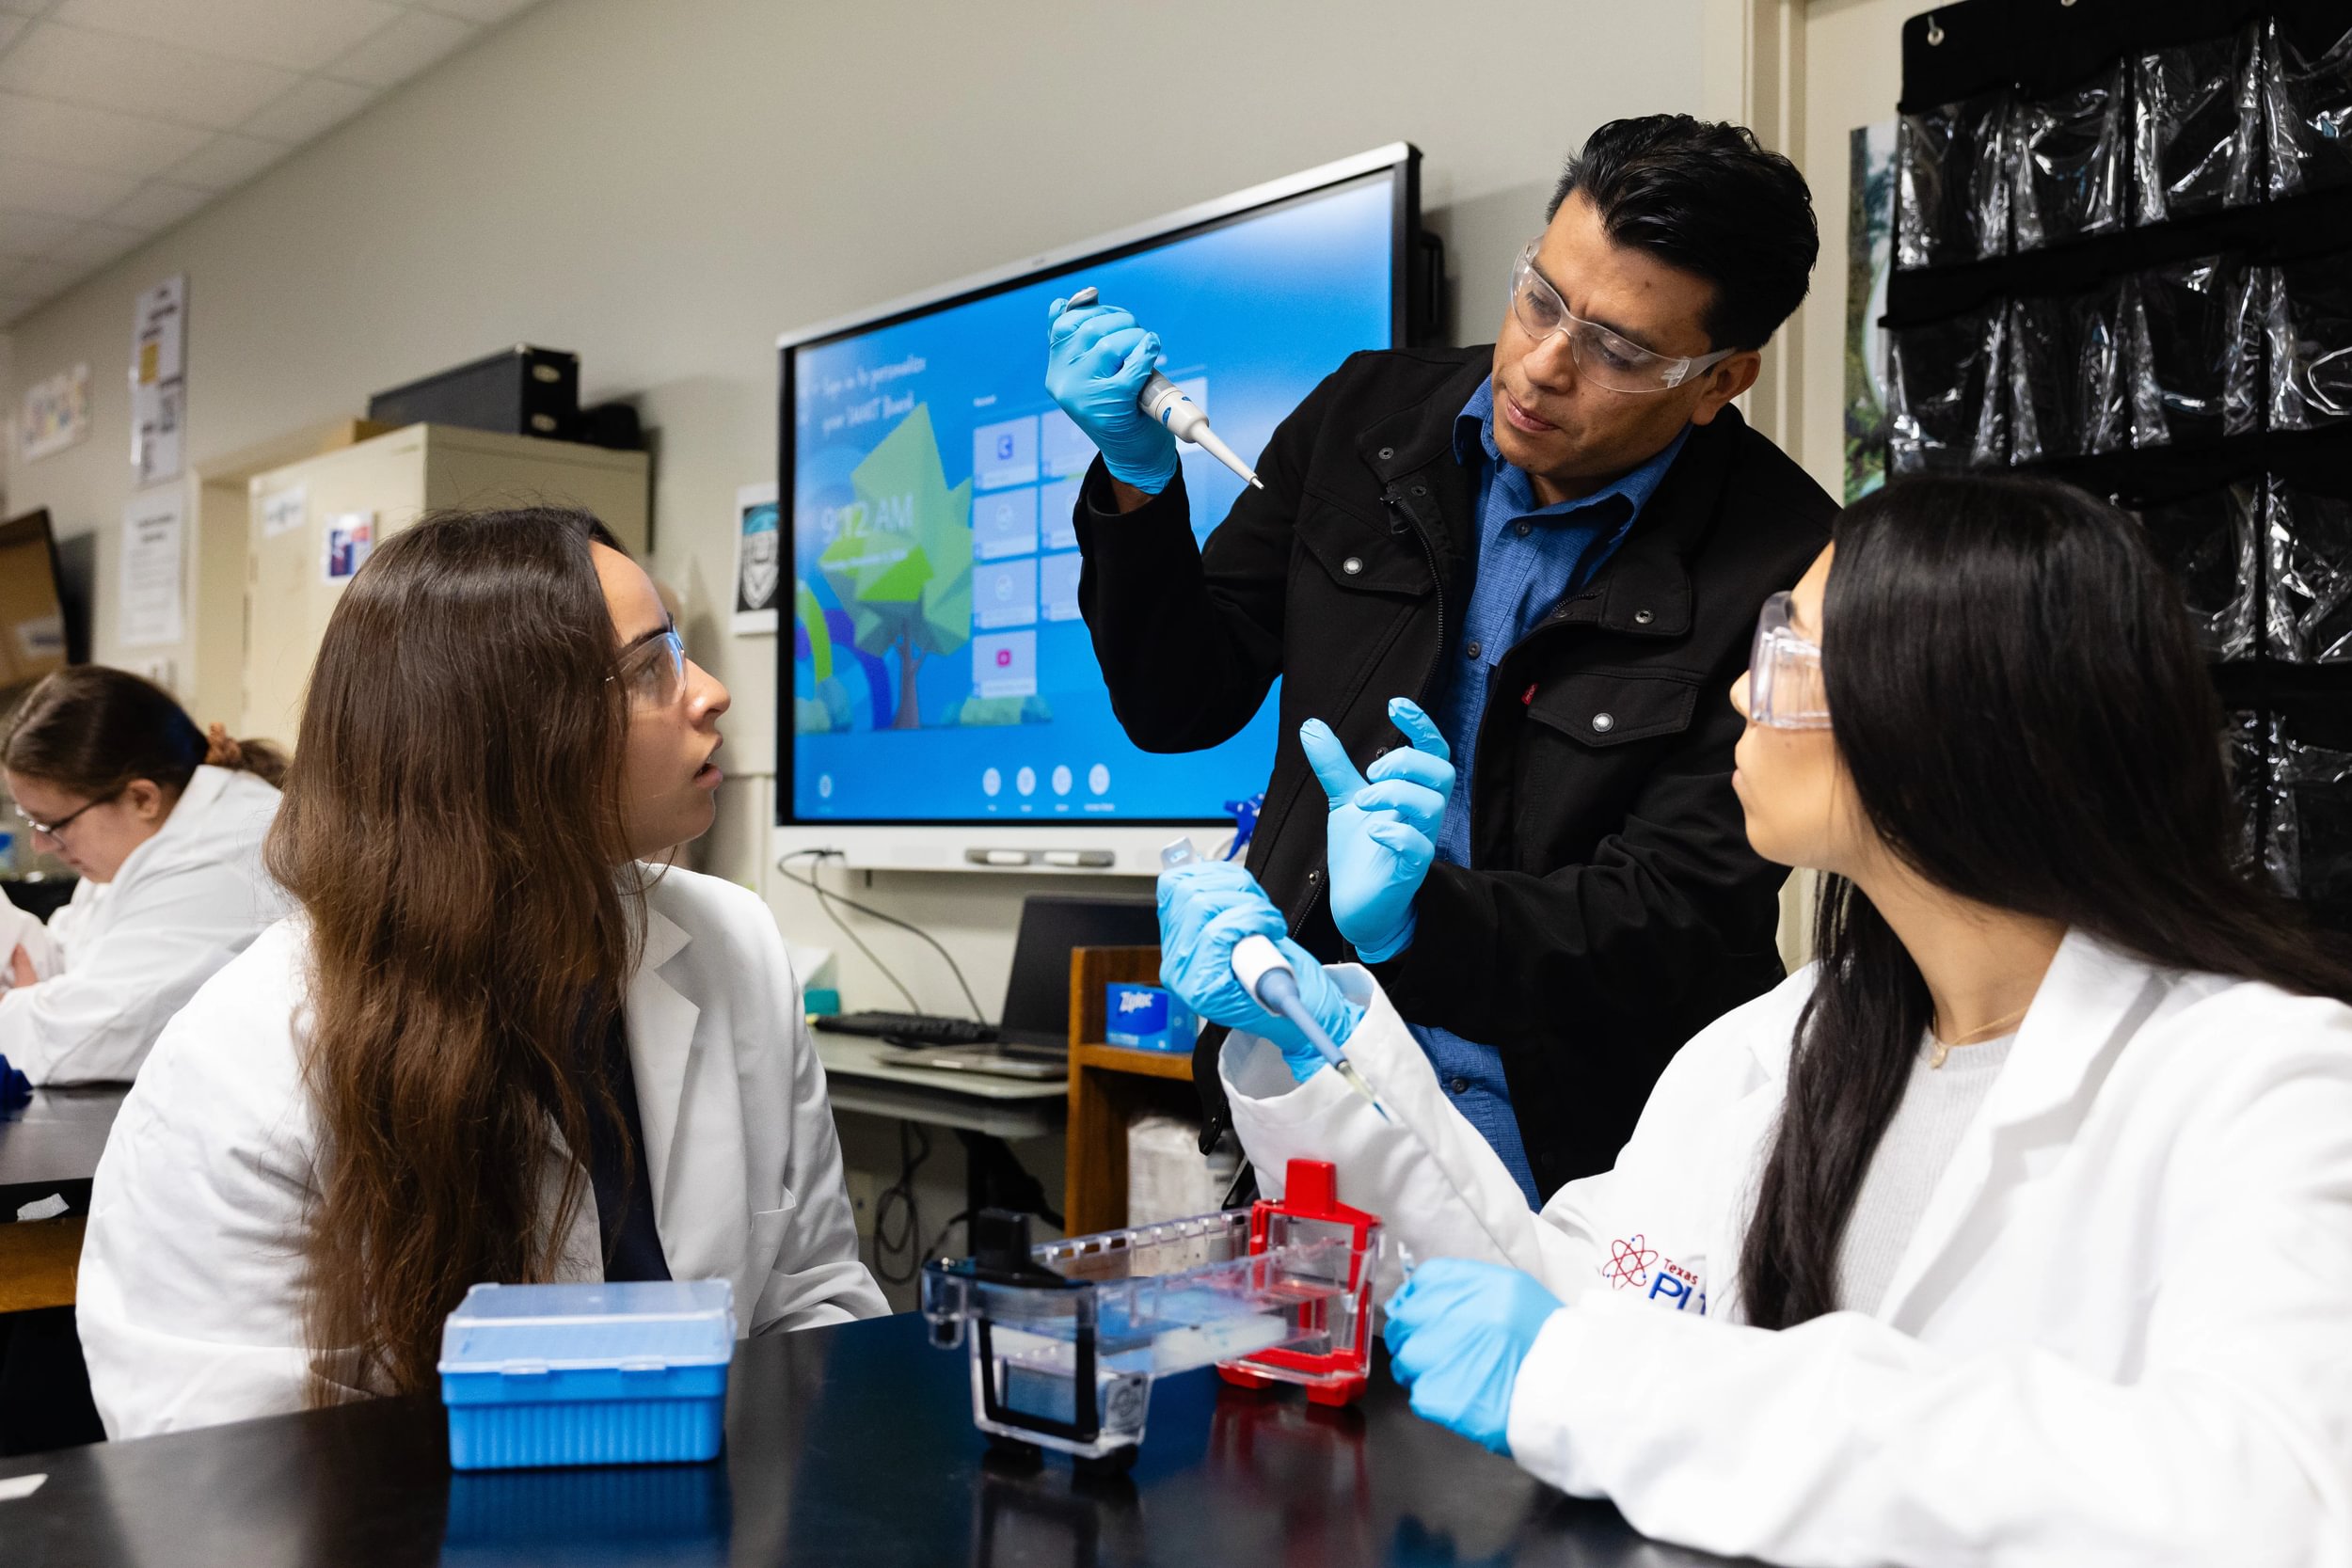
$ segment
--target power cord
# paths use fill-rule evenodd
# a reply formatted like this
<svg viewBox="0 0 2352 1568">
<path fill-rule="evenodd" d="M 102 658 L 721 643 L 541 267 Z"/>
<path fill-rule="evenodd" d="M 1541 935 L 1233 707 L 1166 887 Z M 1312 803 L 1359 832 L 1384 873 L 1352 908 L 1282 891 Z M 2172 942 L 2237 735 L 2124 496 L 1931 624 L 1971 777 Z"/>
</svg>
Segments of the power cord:
<svg viewBox="0 0 2352 1568">
<path fill-rule="evenodd" d="M 924 1260 L 946 1256 L 941 1251 L 949 1233 L 958 1226 L 972 1218 L 973 1211 L 965 1209 L 951 1216 L 940 1228 L 924 1251 L 923 1256 Z"/>
<path fill-rule="evenodd" d="M 927 1255 L 914 1249 L 919 1241 L 919 1213 L 914 1189 L 915 1175 L 931 1152 L 930 1136 L 914 1122 L 901 1120 L 898 1125 L 902 1169 L 898 1180 L 877 1196 L 873 1219 L 874 1273 L 884 1285 L 903 1286 L 914 1282 Z M 891 1258 L 903 1252 L 908 1259 L 902 1270 L 892 1263 Z M 893 1218 L 898 1219 L 896 1236 L 891 1235 Z"/>
<path fill-rule="evenodd" d="M 778 869 L 790 880 L 811 891 L 829 918 L 905 999 L 911 1012 L 924 1012 L 909 990 L 853 930 L 833 906 L 836 902 L 866 916 L 912 933 L 936 951 L 948 967 L 964 996 L 974 1021 L 986 1022 L 982 1008 L 961 968 L 946 947 L 917 926 L 822 886 L 816 873 L 826 859 L 843 858 L 842 851 L 831 847 L 797 850 L 779 859 Z M 817 863 L 805 878 L 789 869 L 792 861 L 808 857 Z"/>
</svg>

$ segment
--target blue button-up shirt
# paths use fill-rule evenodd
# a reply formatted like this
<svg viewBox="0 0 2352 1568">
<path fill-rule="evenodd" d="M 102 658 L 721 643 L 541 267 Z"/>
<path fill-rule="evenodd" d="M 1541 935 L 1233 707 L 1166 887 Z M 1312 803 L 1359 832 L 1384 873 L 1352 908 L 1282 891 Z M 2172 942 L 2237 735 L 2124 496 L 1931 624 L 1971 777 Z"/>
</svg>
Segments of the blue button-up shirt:
<svg viewBox="0 0 2352 1568">
<path fill-rule="evenodd" d="M 1494 671 L 1507 653 L 1566 595 L 1583 587 L 1624 539 L 1687 440 L 1688 427 L 1654 457 L 1592 495 L 1547 506 L 1537 505 L 1529 475 L 1504 460 L 1495 439 L 1492 380 L 1483 383 L 1457 418 L 1454 440 L 1459 460 L 1476 468 L 1477 555 L 1471 595 L 1434 716 L 1448 741 L 1458 780 L 1440 827 L 1438 858 L 1454 865 L 1471 865 L 1470 797 L 1477 740 Z M 1440 1028 L 1414 1024 L 1410 1028 L 1464 1115 L 1496 1150 L 1534 1207 L 1539 1196 L 1509 1098 L 1499 1051 Z"/>
</svg>

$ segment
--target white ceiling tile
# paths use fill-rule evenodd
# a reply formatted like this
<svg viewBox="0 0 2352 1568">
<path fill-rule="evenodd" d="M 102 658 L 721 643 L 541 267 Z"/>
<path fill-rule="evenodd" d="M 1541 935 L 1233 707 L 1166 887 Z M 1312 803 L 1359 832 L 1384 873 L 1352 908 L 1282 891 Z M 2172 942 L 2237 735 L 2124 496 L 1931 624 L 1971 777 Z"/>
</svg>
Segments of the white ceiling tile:
<svg viewBox="0 0 2352 1568">
<path fill-rule="evenodd" d="M 137 192 L 103 214 L 108 223 L 141 229 L 163 230 L 180 221 L 211 200 L 215 193 L 165 181 L 152 181 L 140 187 Z"/>
<path fill-rule="evenodd" d="M 63 0 L 50 19 L 73 25 L 153 40 L 213 54 L 303 71 L 316 69 L 399 17 L 399 7 L 377 0 Z"/>
<path fill-rule="evenodd" d="M 10 156 L 0 159 L 0 208 L 15 208 L 64 217 L 87 219 L 100 215 L 135 190 L 138 181 L 128 177 L 87 169 L 77 169 L 36 158 Z"/>
<path fill-rule="evenodd" d="M 0 90 L 0 155 L 36 157 L 72 166 L 84 166 L 142 178 L 157 173 L 195 150 L 208 139 L 205 131 L 115 112 Z"/>
<path fill-rule="evenodd" d="M 150 40 L 67 27 L 44 20 L 0 57 L 0 87 L 215 129 L 230 128 L 291 88 L 298 77 L 277 67 L 199 54 Z"/>
<path fill-rule="evenodd" d="M 76 231 L 80 225 L 76 220 L 53 214 L 15 210 L 0 211 L 0 258 L 29 258 L 43 254 Z"/>
<path fill-rule="evenodd" d="M 0 48 L 4 48 L 12 38 L 26 25 L 26 21 L 24 17 L 0 13 Z"/>
<path fill-rule="evenodd" d="M 12 12 L 29 16 L 38 16 L 47 9 L 54 0 L 0 0 L 0 12 Z"/>
<path fill-rule="evenodd" d="M 232 133 L 216 135 L 190 157 L 165 171 L 172 182 L 221 191 L 235 187 L 281 159 L 292 150 L 290 144 Z"/>
<path fill-rule="evenodd" d="M 328 75 L 381 87 L 395 85 L 452 53 L 476 35 L 477 29 L 469 23 L 426 11 L 410 11 L 326 69 Z"/>
<path fill-rule="evenodd" d="M 423 0 L 419 8 L 453 15 L 484 25 L 494 24 L 533 5 L 537 0 Z"/>
<path fill-rule="evenodd" d="M 286 96 L 254 115 L 240 129 L 252 135 L 296 143 L 308 142 L 358 112 L 375 97 L 378 89 L 315 76 L 305 79 Z"/>
<path fill-rule="evenodd" d="M 92 270 L 116 260 L 148 237 L 150 231 L 103 223 L 93 223 L 83 226 L 44 251 L 42 260 Z"/>
</svg>

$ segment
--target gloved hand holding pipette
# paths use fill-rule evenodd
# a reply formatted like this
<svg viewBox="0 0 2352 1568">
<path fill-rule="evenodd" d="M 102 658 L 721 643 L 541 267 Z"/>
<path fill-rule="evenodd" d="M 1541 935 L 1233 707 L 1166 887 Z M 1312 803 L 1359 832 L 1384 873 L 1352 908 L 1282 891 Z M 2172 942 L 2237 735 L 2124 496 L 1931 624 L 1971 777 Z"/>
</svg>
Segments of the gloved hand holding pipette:
<svg viewBox="0 0 2352 1568">
<path fill-rule="evenodd" d="M 1254 488 L 1263 488 L 1253 470 L 1212 431 L 1206 414 L 1157 369 L 1162 361 L 1159 338 L 1137 325 L 1129 312 L 1098 303 L 1097 290 L 1088 287 L 1049 306 L 1049 355 L 1046 380 L 1047 391 L 1097 447 L 1112 478 L 1146 495 L 1158 495 L 1177 472 L 1176 437 L 1199 445 Z"/>
<path fill-rule="evenodd" d="M 1138 401 L 1143 388 L 1157 369 L 1160 346 L 1158 338 L 1136 325 L 1131 313 L 1094 302 L 1091 289 L 1073 299 L 1052 302 L 1046 388 L 1055 401 L 1100 451 L 1112 478 L 1152 496 L 1159 493 L 1178 472 L 1177 442 L 1172 433 L 1143 412 Z"/>
<path fill-rule="evenodd" d="M 1247 871 L 1233 863 L 1194 862 L 1187 846 L 1170 847 L 1158 887 L 1162 944 L 1162 982 L 1203 1018 L 1261 1036 L 1275 1044 L 1299 1083 L 1329 1065 L 1386 1116 L 1372 1089 L 1344 1059 L 1342 1048 L 1362 1018 L 1364 1009 L 1343 995 L 1315 958 L 1288 938 L 1282 915 Z"/>
</svg>

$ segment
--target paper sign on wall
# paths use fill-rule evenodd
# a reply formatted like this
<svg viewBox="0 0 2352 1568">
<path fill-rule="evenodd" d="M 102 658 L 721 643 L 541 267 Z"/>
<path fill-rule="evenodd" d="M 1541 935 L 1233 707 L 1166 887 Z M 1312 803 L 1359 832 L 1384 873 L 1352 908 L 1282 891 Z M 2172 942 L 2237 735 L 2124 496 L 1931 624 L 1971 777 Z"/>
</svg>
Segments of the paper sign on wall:
<svg viewBox="0 0 2352 1568">
<path fill-rule="evenodd" d="M 177 275 L 142 293 L 136 301 L 131 370 L 132 463 L 136 485 L 147 486 L 175 478 L 181 473 L 184 415 L 184 382 L 185 275 Z"/>
<path fill-rule="evenodd" d="M 273 538 L 304 526 L 307 521 L 307 489 L 298 485 L 263 496 L 261 503 L 262 532 L 264 538 Z"/>
<path fill-rule="evenodd" d="M 330 515 L 326 520 L 323 579 L 329 584 L 346 582 L 366 562 L 373 548 L 375 517 L 374 512 L 354 512 Z"/>
<path fill-rule="evenodd" d="M 89 429 L 88 388 L 90 368 L 85 362 L 29 386 L 24 392 L 20 419 L 18 450 L 27 462 L 73 447 L 87 436 Z"/>
<path fill-rule="evenodd" d="M 739 636 L 777 632 L 784 580 L 784 564 L 776 484 L 769 483 L 739 487 L 736 495 L 736 591 L 731 627 Z"/>
<path fill-rule="evenodd" d="M 118 641 L 128 648 L 177 644 L 184 639 L 184 501 L 180 490 L 175 486 L 135 496 L 125 508 L 119 560 Z"/>
</svg>

